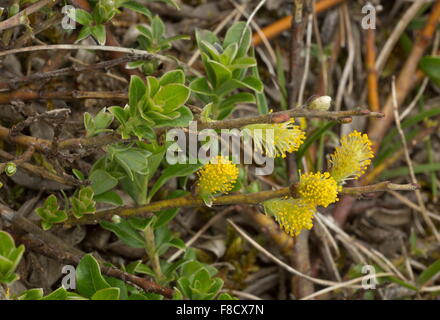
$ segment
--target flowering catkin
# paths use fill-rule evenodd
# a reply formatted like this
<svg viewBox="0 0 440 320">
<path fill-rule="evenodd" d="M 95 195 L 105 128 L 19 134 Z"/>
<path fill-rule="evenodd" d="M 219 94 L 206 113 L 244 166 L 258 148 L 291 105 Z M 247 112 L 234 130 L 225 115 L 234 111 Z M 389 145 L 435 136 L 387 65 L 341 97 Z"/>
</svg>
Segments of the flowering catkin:
<svg viewBox="0 0 440 320">
<path fill-rule="evenodd" d="M 273 215 L 280 225 L 281 228 L 288 234 L 292 236 L 298 236 L 302 230 L 310 230 L 313 225 L 313 219 L 315 211 L 315 207 L 302 199 L 286 198 L 288 199 L 272 199 L 264 202 L 263 204 L 267 213 Z"/>
<path fill-rule="evenodd" d="M 326 207 L 330 204 L 339 200 L 338 194 L 342 189 L 341 185 L 348 179 L 355 179 L 361 176 L 371 162 L 373 155 L 371 147 L 371 142 L 366 134 L 362 134 L 356 131 L 354 131 L 348 135 L 341 138 L 341 144 L 330 157 L 329 164 L 330 172 L 305 173 L 300 175 L 300 180 L 297 186 L 295 198 L 271 199 L 263 203 L 266 213 L 273 215 L 285 232 L 292 236 L 298 236 L 302 230 L 308 230 L 312 228 L 314 214 L 316 210 L 316 206 L 321 206 Z"/>
<path fill-rule="evenodd" d="M 242 128 L 245 135 L 249 135 L 253 140 L 257 150 L 265 152 L 266 156 L 273 158 L 280 157 L 285 158 L 287 153 L 297 151 L 305 139 L 305 134 L 298 125 L 294 125 L 294 119 L 292 118 L 288 121 L 283 123 L 271 124 L 255 124 L 246 126 Z"/>
<path fill-rule="evenodd" d="M 333 178 L 340 184 L 349 179 L 357 179 L 362 175 L 370 164 L 374 155 L 371 147 L 372 143 L 369 139 L 367 134 L 362 134 L 358 131 L 354 131 L 349 134 L 341 138 L 341 144 L 330 157 L 329 161 L 330 173 Z"/>
<path fill-rule="evenodd" d="M 306 173 L 301 175 L 299 185 L 297 190 L 300 197 L 310 204 L 317 206 L 321 206 L 326 207 L 330 204 L 338 201 L 338 193 L 341 188 L 337 183 L 334 178 L 330 176 L 329 172 L 322 173 L 318 172 L 316 173 Z"/>
<path fill-rule="evenodd" d="M 218 156 L 213 158 L 210 162 L 204 165 L 197 173 L 199 178 L 198 183 L 199 190 L 200 194 L 205 195 L 210 195 L 218 193 L 227 193 L 232 190 L 237 180 L 239 172 L 238 167 L 230 161 L 230 160 L 223 156 Z"/>
</svg>

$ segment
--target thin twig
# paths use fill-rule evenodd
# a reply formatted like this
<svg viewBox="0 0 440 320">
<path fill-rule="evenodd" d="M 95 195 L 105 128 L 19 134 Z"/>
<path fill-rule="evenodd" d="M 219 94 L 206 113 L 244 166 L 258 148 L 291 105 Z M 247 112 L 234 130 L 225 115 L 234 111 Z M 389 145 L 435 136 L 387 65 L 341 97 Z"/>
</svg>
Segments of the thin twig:
<svg viewBox="0 0 440 320">
<path fill-rule="evenodd" d="M 298 105 L 302 105 L 304 100 L 304 93 L 309 73 L 311 53 L 311 47 L 313 24 L 313 14 L 309 14 L 308 17 L 307 29 L 306 38 L 305 61 L 305 63 L 303 75 L 300 85 L 298 97 Z"/>
<path fill-rule="evenodd" d="M 108 69 L 121 64 L 133 61 L 141 60 L 139 56 L 127 55 L 126 56 L 119 58 L 88 65 L 80 66 L 74 66 L 60 69 L 48 72 L 41 72 L 33 74 L 33 75 L 15 78 L 8 80 L 0 81 L 0 89 L 9 88 L 13 88 L 19 83 L 25 83 L 35 81 L 43 80 L 70 75 L 83 72 L 89 72 L 95 70 L 104 69 Z"/>
<path fill-rule="evenodd" d="M 294 108 L 289 110 L 276 112 L 264 115 L 234 119 L 230 119 L 218 121 L 211 121 L 198 124 L 198 129 L 225 129 L 240 128 L 250 124 L 273 123 L 278 123 L 287 121 L 291 118 L 318 118 L 330 120 L 343 120 L 355 116 L 363 116 L 377 118 L 383 117 L 383 114 L 379 112 L 372 112 L 365 109 L 361 109 L 338 111 L 328 111 L 310 110 L 306 108 Z"/>
<path fill-rule="evenodd" d="M 197 197 L 189 196 L 183 197 L 157 201 L 146 205 L 135 207 L 119 207 L 106 210 L 98 211 L 93 215 L 85 216 L 79 220 L 71 218 L 65 224 L 93 224 L 103 220 L 110 220 L 115 215 L 123 217 L 129 217 L 140 216 L 147 217 L 152 216 L 154 212 L 174 208 L 181 208 L 200 207 L 204 206 L 203 200 Z M 262 191 L 249 194 L 237 194 L 221 196 L 214 198 L 212 205 L 251 204 L 258 204 L 270 199 L 279 198 L 295 194 L 296 185 L 292 186 L 270 191 Z M 412 184 L 400 185 L 391 183 L 387 180 L 373 185 L 357 187 L 343 188 L 340 194 L 361 195 L 366 193 L 381 192 L 390 190 L 409 191 L 415 191 L 419 186 Z"/>
<path fill-rule="evenodd" d="M 121 100 L 127 100 L 129 95 L 125 92 L 111 91 L 81 91 L 77 90 L 65 91 L 40 91 L 24 89 L 18 89 L 13 91 L 0 92 L 0 104 L 7 104 L 15 100 L 20 100 L 24 101 L 46 99 L 62 99 L 66 100 L 87 99 L 98 99 Z"/>
<path fill-rule="evenodd" d="M 387 192 L 389 193 L 404 204 L 408 206 L 408 207 L 421 213 L 424 211 L 416 204 L 407 198 L 403 196 L 400 193 L 390 190 Z M 426 210 L 427 213 L 431 218 L 440 222 L 440 215 L 434 213 L 430 211 Z"/>
<path fill-rule="evenodd" d="M 346 84 L 348 80 L 350 74 L 352 73 L 355 56 L 355 48 L 352 29 L 351 24 L 350 14 L 348 10 L 348 7 L 346 3 L 342 4 L 343 20 L 347 31 L 348 53 L 348 57 L 340 79 L 336 97 L 335 102 L 335 108 L 339 111 L 341 107 L 342 101 L 344 94 L 347 94 L 346 89 Z"/>
<path fill-rule="evenodd" d="M 287 271 L 297 276 L 304 278 L 313 282 L 320 285 L 332 287 L 337 286 L 348 288 L 352 288 L 357 289 L 362 288 L 362 286 L 356 286 L 351 283 L 353 280 L 349 281 L 340 283 L 312 277 L 302 273 L 293 268 L 282 261 L 276 257 L 250 237 L 247 233 L 235 224 L 232 220 L 228 219 L 228 223 L 244 238 L 254 247 L 263 254 L 277 264 L 283 268 Z M 355 283 L 362 281 L 365 277 L 361 277 L 354 280 L 358 280 Z M 387 276 L 392 276 L 392 273 L 387 273 Z"/>
<path fill-rule="evenodd" d="M 17 166 L 19 166 L 25 162 L 29 161 L 29 160 L 32 156 L 35 150 L 36 149 L 32 146 L 30 146 L 21 156 L 14 160 L 10 161 L 6 163 L 0 163 L 0 173 L 2 173 L 7 165 L 9 164 L 7 163 L 13 163 Z M 0 156 L 1 158 L 1 153 Z"/>
<path fill-rule="evenodd" d="M 290 29 L 292 22 L 292 17 L 293 16 L 289 15 L 265 27 L 261 30 L 265 37 L 269 40 L 275 37 L 284 31 Z M 315 4 L 314 9 L 315 12 L 318 13 L 322 12 L 339 4 L 346 0 L 320 0 Z M 261 44 L 262 40 L 260 33 L 254 33 L 252 41 L 255 46 Z"/>
<path fill-rule="evenodd" d="M 376 112 L 371 112 L 367 110 L 351 110 L 335 112 L 327 111 L 309 110 L 305 108 L 294 109 L 258 116 L 207 122 L 198 122 L 197 127 L 199 130 L 206 129 L 225 129 L 240 128 L 249 124 L 268 123 L 276 123 L 288 121 L 292 117 L 319 118 L 330 119 L 334 120 L 338 119 L 343 120 L 353 116 L 363 116 L 380 118 L 383 114 Z M 59 150 L 65 149 L 98 147 L 118 141 L 124 141 L 115 133 L 100 136 L 83 138 L 76 138 L 63 140 L 59 142 Z M 52 142 L 48 140 L 23 135 L 11 136 L 10 129 L 0 126 L 0 139 L 9 141 L 26 146 L 33 145 L 38 151 L 47 152 Z"/>
<path fill-rule="evenodd" d="M 396 95 L 397 105 L 401 105 L 417 81 L 419 80 L 417 76 L 417 70 L 420 60 L 423 56 L 426 50 L 432 41 L 435 31 L 440 19 L 440 0 L 436 0 L 434 5 L 424 27 L 419 34 L 406 61 L 399 74 L 396 80 Z M 384 120 L 380 122 L 375 121 L 370 124 L 368 134 L 374 144 L 373 147 L 377 151 L 383 138 L 393 121 L 394 117 L 394 105 L 392 93 L 391 95 L 390 93 L 382 110 L 384 112 L 385 116 Z"/>
<path fill-rule="evenodd" d="M 402 129 L 399 117 L 395 83 L 393 78 L 392 87 L 392 93 L 394 109 L 394 117 L 397 129 L 401 139 L 404 151 L 405 159 L 407 163 L 410 175 L 411 181 L 412 183 L 417 184 L 417 180 L 415 175 L 413 166 L 408 149 L 406 140 L 405 135 Z M 419 190 L 415 190 L 417 199 L 420 207 L 422 210 L 422 215 L 426 223 L 429 227 L 438 241 L 440 241 L 440 236 L 434 224 L 431 219 L 427 213 L 421 193 Z"/>
<path fill-rule="evenodd" d="M 27 247 L 44 255 L 63 262 L 67 261 L 77 265 L 85 253 L 78 249 L 68 244 L 50 232 L 45 232 L 32 222 L 25 218 L 20 211 L 16 212 L 4 205 L 0 205 L 0 217 L 7 221 L 17 228 L 28 233 L 31 237 L 22 238 L 21 240 Z M 163 287 L 150 280 L 136 276 L 115 268 L 105 266 L 103 262 L 99 261 L 102 272 L 109 276 L 117 278 L 135 285 L 147 292 L 153 292 L 163 295 L 168 298 L 172 298 L 173 290 L 169 288 Z M 33 206 L 37 203 L 34 201 Z"/>
<path fill-rule="evenodd" d="M 375 279 L 385 277 L 389 277 L 394 275 L 391 273 L 379 273 L 377 274 L 373 274 L 367 275 L 334 285 L 318 291 L 306 297 L 300 299 L 303 300 L 309 300 L 316 297 L 329 292 L 342 288 L 346 288 L 357 283 L 362 282 L 365 280 Z"/>
<path fill-rule="evenodd" d="M 44 179 L 54 181 L 66 186 L 75 186 L 79 184 L 71 180 L 68 180 L 49 171 L 45 168 L 40 166 L 33 165 L 27 162 L 15 161 L 14 163 L 19 167 L 21 167 L 30 173 L 38 176 Z M 14 161 L 15 157 L 7 152 L 0 149 L 0 157 L 7 160 Z"/>
<path fill-rule="evenodd" d="M 38 2 L 33 4 L 21 11 L 17 14 L 11 17 L 6 20 L 0 22 L 0 32 L 4 30 L 6 30 L 15 27 L 24 23 L 29 15 L 52 3 L 53 5 L 57 3 L 59 0 L 42 0 Z"/>
<path fill-rule="evenodd" d="M 230 207 L 220 212 L 215 214 L 215 216 L 211 219 L 198 231 L 187 241 L 185 243 L 185 248 L 188 248 L 202 236 L 204 232 L 205 232 L 215 223 L 229 213 L 236 209 L 237 208 L 231 207 Z M 174 253 L 167 261 L 169 263 L 173 262 L 176 259 L 182 254 L 185 253 L 185 249 L 180 249 Z"/>
<path fill-rule="evenodd" d="M 0 57 L 12 54 L 27 52 L 41 51 L 52 50 L 87 50 L 106 51 L 122 53 L 139 56 L 139 60 L 157 59 L 161 61 L 179 65 L 198 76 L 201 74 L 196 70 L 188 66 L 183 63 L 169 57 L 162 55 L 148 52 L 148 51 L 136 49 L 113 46 L 87 45 L 65 44 L 59 44 L 57 45 L 43 45 L 20 48 L 7 50 L 0 52 Z"/>
<path fill-rule="evenodd" d="M 392 33 L 387 38 L 387 40 L 380 53 L 375 63 L 376 71 L 379 75 L 381 73 L 395 45 L 400 38 L 402 33 L 403 33 L 407 26 L 413 19 L 417 14 L 422 6 L 427 3 L 423 1 L 415 1 L 411 6 L 399 20 L 398 18 L 398 22 Z"/>
<path fill-rule="evenodd" d="M 289 69 L 287 78 L 288 80 L 288 102 L 290 106 L 296 105 L 299 89 L 300 77 L 296 76 L 303 73 L 302 64 L 302 59 L 301 55 L 303 46 L 304 22 L 304 16 L 303 12 L 305 11 L 306 0 L 292 0 L 293 4 L 293 8 L 291 20 L 289 52 Z"/>
</svg>

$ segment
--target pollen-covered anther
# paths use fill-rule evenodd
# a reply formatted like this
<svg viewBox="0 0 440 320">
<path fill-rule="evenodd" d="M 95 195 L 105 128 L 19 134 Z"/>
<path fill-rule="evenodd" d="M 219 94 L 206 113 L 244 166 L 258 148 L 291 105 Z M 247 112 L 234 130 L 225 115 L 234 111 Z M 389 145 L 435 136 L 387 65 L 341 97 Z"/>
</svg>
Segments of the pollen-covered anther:
<svg viewBox="0 0 440 320">
<path fill-rule="evenodd" d="M 287 153 L 296 152 L 305 140 L 305 134 L 298 125 L 294 125 L 294 120 L 292 117 L 289 121 L 281 123 L 269 124 L 256 124 L 243 127 L 244 134 L 252 137 L 256 149 L 262 152 L 265 152 L 266 156 L 273 158 L 279 157 L 286 158 Z"/>
<path fill-rule="evenodd" d="M 199 178 L 198 182 L 199 192 L 202 194 L 206 194 L 227 193 L 233 189 L 237 180 L 239 172 L 238 167 L 228 159 L 223 156 L 217 156 L 208 163 L 203 166 L 197 173 Z"/>
<path fill-rule="evenodd" d="M 369 139 L 367 134 L 363 134 L 357 131 L 354 131 L 349 134 L 342 137 L 340 146 L 336 148 L 335 152 L 331 155 L 329 160 L 330 174 L 338 183 L 342 183 L 346 180 L 351 179 L 356 179 L 363 175 L 368 167 L 371 163 L 371 160 L 374 156 L 373 152 L 371 147 L 372 143 Z"/>
<path fill-rule="evenodd" d="M 285 198 L 278 199 L 272 199 L 264 202 L 263 204 L 267 213 L 273 215 L 276 220 L 284 231 L 291 236 L 298 236 L 302 230 L 310 230 L 313 226 L 313 219 L 315 211 L 315 207 L 301 199 Z"/>
<path fill-rule="evenodd" d="M 338 193 L 341 189 L 334 178 L 330 176 L 328 172 L 323 173 L 317 172 L 319 173 L 306 173 L 301 175 L 299 183 L 297 189 L 297 194 L 305 201 L 313 205 L 326 207 L 330 204 L 335 202 L 339 200 Z"/>
</svg>

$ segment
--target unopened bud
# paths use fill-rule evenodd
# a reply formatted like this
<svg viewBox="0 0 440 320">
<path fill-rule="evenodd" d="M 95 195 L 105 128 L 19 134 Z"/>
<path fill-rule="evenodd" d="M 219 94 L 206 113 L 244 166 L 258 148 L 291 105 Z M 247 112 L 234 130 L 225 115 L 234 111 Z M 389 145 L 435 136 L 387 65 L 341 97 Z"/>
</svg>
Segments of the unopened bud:
<svg viewBox="0 0 440 320">
<path fill-rule="evenodd" d="M 315 99 L 310 103 L 308 107 L 310 110 L 314 110 L 325 111 L 329 110 L 331 106 L 332 98 L 329 96 L 322 96 Z"/>
<path fill-rule="evenodd" d="M 8 162 L 10 163 L 7 163 L 5 168 L 4 171 L 7 174 L 5 175 L 11 176 L 15 174 L 17 170 L 17 169 L 16 165 L 12 162 Z"/>
</svg>

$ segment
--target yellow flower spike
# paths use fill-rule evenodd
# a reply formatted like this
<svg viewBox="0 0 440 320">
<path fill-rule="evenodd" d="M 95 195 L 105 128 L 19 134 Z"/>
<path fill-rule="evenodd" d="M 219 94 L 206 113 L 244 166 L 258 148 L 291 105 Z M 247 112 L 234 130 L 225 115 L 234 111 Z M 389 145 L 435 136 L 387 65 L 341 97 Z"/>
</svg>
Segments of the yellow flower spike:
<svg viewBox="0 0 440 320">
<path fill-rule="evenodd" d="M 239 172 L 238 167 L 230 161 L 230 160 L 223 156 L 218 156 L 213 158 L 210 162 L 204 165 L 197 173 L 199 177 L 198 183 L 199 191 L 202 195 L 210 195 L 218 193 L 227 193 L 232 190 L 237 180 Z"/>
<path fill-rule="evenodd" d="M 339 200 L 338 193 L 341 189 L 334 178 L 330 176 L 329 172 L 322 173 L 319 172 L 315 173 L 305 173 L 300 176 L 300 180 L 297 191 L 299 196 L 305 201 L 313 205 L 326 207 L 330 204 L 335 202 Z"/>
<path fill-rule="evenodd" d="M 267 156 L 273 158 L 280 157 L 285 158 L 287 153 L 297 151 L 305 139 L 305 134 L 298 125 L 294 125 L 294 119 L 292 118 L 288 121 L 283 123 L 269 124 L 254 124 L 243 127 L 244 134 L 251 136 L 254 142 L 256 149 L 262 152 L 264 151 Z"/>
<path fill-rule="evenodd" d="M 367 134 L 363 134 L 357 131 L 354 131 L 349 134 L 341 138 L 341 144 L 330 157 L 329 161 L 330 173 L 333 178 L 339 183 L 343 183 L 345 180 L 352 179 L 356 179 L 363 175 L 368 167 L 371 163 L 371 160 L 374 156 L 373 152 L 371 148 L 372 143 L 369 139 Z"/>
<path fill-rule="evenodd" d="M 285 198 L 281 199 L 272 199 L 264 202 L 263 204 L 267 213 L 273 215 L 283 230 L 291 236 L 298 236 L 302 230 L 310 230 L 313 226 L 313 218 L 316 210 L 314 206 L 301 199 Z"/>
</svg>

